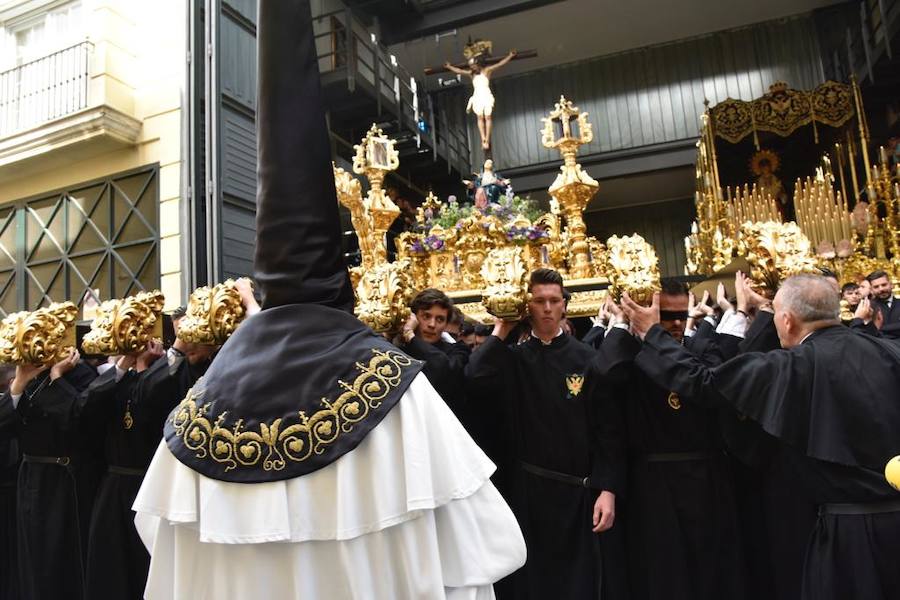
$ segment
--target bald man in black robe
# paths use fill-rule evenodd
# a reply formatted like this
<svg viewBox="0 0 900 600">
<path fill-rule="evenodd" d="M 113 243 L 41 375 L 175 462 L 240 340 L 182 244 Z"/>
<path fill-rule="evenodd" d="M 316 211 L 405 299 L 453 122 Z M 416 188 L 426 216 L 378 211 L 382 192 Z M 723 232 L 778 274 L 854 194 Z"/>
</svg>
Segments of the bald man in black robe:
<svg viewBox="0 0 900 600">
<path fill-rule="evenodd" d="M 730 405 L 778 440 L 784 465 L 818 506 L 818 520 L 808 544 L 803 572 L 801 598 L 805 600 L 834 600 L 850 598 L 877 600 L 896 598 L 900 587 L 900 571 L 896 567 L 896 557 L 900 555 L 900 495 L 885 482 L 881 473 L 887 461 L 900 452 L 900 402 L 900 348 L 894 342 L 863 335 L 840 325 L 838 298 L 831 283 L 819 276 L 799 275 L 787 279 L 775 297 L 773 324 L 784 350 L 742 354 L 714 369 L 702 364 L 660 327 L 658 299 L 647 309 L 626 298 L 622 302 L 633 331 L 644 340 L 636 362 L 655 383 L 675 390 L 682 399 L 711 406 Z"/>
</svg>

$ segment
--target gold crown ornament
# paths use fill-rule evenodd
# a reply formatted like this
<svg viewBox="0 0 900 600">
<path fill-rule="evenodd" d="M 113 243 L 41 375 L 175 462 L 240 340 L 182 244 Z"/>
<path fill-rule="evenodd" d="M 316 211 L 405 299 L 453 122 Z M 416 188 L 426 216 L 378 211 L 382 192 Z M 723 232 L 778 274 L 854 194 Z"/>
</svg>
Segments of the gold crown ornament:
<svg viewBox="0 0 900 600">
<path fill-rule="evenodd" d="M 502 247 L 493 249 L 487 254 L 481 268 L 481 275 L 485 283 L 485 287 L 482 292 L 482 303 L 488 313 L 500 319 L 514 321 L 520 319 L 524 313 L 528 302 L 527 280 L 528 274 L 520 247 Z"/>
<path fill-rule="evenodd" d="M 98 308 L 90 330 L 82 339 L 82 349 L 85 353 L 95 355 L 112 355 L 131 354 L 143 350 L 152 339 L 162 339 L 162 311 L 165 301 L 164 297 L 159 290 L 149 292 L 142 292 L 130 297 L 105 301 Z"/>
<path fill-rule="evenodd" d="M 204 286 L 193 291 L 190 297 L 185 315 L 179 323 L 176 337 L 183 342 L 202 345 L 217 346 L 224 344 L 245 317 L 245 310 L 234 280 L 229 279 L 212 287 Z"/>
<path fill-rule="evenodd" d="M 31 312 L 25 311 L 9 314 L 0 324 L 0 362 L 21 365 L 47 365 L 55 363 L 67 357 L 76 344 L 76 336 L 75 323 L 78 312 L 77 308 L 71 301 L 62 303 L 53 303 L 49 306 Z"/>
<path fill-rule="evenodd" d="M 652 300 L 653 294 L 660 290 L 660 274 L 658 266 L 658 257 L 653 247 L 641 235 L 635 234 L 631 236 L 612 236 L 607 241 L 607 261 L 609 269 L 610 290 L 617 301 L 624 291 L 635 301 L 640 304 L 649 304 Z"/>
<path fill-rule="evenodd" d="M 484 40 L 476 39 L 475 41 L 471 41 L 464 47 L 463 52 L 464 57 L 468 60 L 477 60 L 483 57 L 491 56 L 492 50 L 492 42 L 488 40 Z"/>
</svg>

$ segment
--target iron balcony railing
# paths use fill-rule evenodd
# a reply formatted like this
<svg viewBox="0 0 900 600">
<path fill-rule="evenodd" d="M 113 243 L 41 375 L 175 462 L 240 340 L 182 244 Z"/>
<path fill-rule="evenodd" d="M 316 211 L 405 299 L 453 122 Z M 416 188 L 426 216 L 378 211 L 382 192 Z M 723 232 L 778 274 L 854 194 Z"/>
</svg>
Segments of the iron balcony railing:
<svg viewBox="0 0 900 600">
<path fill-rule="evenodd" d="M 468 140 L 465 129 L 434 113 L 433 108 L 421 82 L 399 64 L 395 57 L 356 19 L 351 8 L 337 4 L 338 9 L 314 15 L 315 33 L 320 72 L 324 75 L 335 74 L 346 78 L 348 89 L 352 92 L 362 85 L 373 91 L 378 104 L 379 115 L 384 111 L 393 115 L 401 131 L 410 133 L 421 143 L 423 137 L 427 137 L 435 153 L 442 153 L 451 167 L 468 173 Z"/>
<path fill-rule="evenodd" d="M 88 40 L 74 45 L 0 73 L 0 137 L 4 137 L 76 112 L 88 106 L 88 96 L 90 57 L 94 46 Z"/>
</svg>

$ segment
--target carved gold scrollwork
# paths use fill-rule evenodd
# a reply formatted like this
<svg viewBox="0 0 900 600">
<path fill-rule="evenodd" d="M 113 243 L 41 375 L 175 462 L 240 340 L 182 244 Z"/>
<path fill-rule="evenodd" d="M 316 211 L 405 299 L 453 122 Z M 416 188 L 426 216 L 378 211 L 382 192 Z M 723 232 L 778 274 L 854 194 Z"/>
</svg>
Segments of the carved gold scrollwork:
<svg viewBox="0 0 900 600">
<path fill-rule="evenodd" d="M 181 320 L 176 336 L 184 342 L 205 345 L 222 345 L 236 329 L 245 316 L 245 311 L 239 294 L 232 279 L 212 287 L 204 286 L 196 289 L 190 296 L 185 317 Z"/>
<path fill-rule="evenodd" d="M 749 223 L 742 224 L 740 231 L 740 254 L 745 257 L 751 266 L 751 276 L 757 284 L 775 290 L 783 280 L 792 275 L 808 272 L 819 273 L 809 241 L 795 223 L 779 223 L 775 222 Z"/>
<path fill-rule="evenodd" d="M 651 300 L 652 294 L 660 289 L 660 275 L 658 267 L 658 258 L 653 247 L 637 234 L 630 236 L 612 236 L 607 240 L 610 288 L 615 298 L 619 298 L 623 292 L 627 292 L 632 299 L 639 303 L 646 304 Z"/>
<path fill-rule="evenodd" d="M 410 314 L 409 305 L 415 293 L 415 287 L 412 279 L 409 260 L 402 260 L 391 263 L 383 263 L 370 270 L 363 272 L 356 288 L 356 301 L 355 314 L 364 323 L 377 332 L 393 332 L 399 330 Z"/>
<path fill-rule="evenodd" d="M 507 247 L 492 249 L 487 255 L 482 267 L 481 274 L 486 286 L 482 293 L 482 303 L 490 314 L 505 320 L 518 320 L 524 313 L 528 299 L 527 284 L 528 272 L 523 261 L 521 248 L 516 247 Z"/>
<path fill-rule="evenodd" d="M 86 334 L 82 342 L 82 348 L 87 354 L 107 355 L 130 354 L 144 349 L 153 338 L 162 338 L 162 311 L 165 300 L 163 295 L 158 291 L 143 292 L 127 298 L 105 301 L 99 307 L 90 332 Z"/>
<path fill-rule="evenodd" d="M 78 310 L 72 302 L 54 303 L 47 307 L 30 312 L 25 311 L 9 314 L 0 324 L 0 362 L 22 365 L 45 365 L 54 363 L 66 357 L 75 345 L 75 322 Z"/>
</svg>

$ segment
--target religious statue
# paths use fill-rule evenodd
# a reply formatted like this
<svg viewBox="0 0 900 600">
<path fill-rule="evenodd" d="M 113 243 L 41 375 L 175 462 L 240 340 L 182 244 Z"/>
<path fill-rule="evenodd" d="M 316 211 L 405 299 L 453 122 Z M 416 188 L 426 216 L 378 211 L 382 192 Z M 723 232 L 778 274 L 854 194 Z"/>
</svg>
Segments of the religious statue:
<svg viewBox="0 0 900 600">
<path fill-rule="evenodd" d="M 751 169 L 757 177 L 756 182 L 757 187 L 764 196 L 769 195 L 774 199 L 783 219 L 787 221 L 789 217 L 788 212 L 788 196 L 781 181 L 775 174 L 779 167 L 780 161 L 777 154 L 770 150 L 764 149 L 756 153 L 751 160 Z"/>
<path fill-rule="evenodd" d="M 473 201 L 476 208 L 484 210 L 490 203 L 497 203 L 501 195 L 505 193 L 510 185 L 510 181 L 503 178 L 493 170 L 493 160 L 487 159 L 484 163 L 482 173 L 476 175 L 475 180 L 462 180 L 468 189 L 467 195 Z"/>
<path fill-rule="evenodd" d="M 492 74 L 515 58 L 517 54 L 515 50 L 511 50 L 506 56 L 496 62 L 489 64 L 487 59 L 491 52 L 492 44 L 488 41 L 478 40 L 465 46 L 464 54 L 467 59 L 467 65 L 464 69 L 447 62 L 443 65 L 445 69 L 457 74 L 472 78 L 473 92 L 468 102 L 467 111 L 476 114 L 483 150 L 489 150 L 491 146 L 492 115 L 495 99 L 490 88 L 489 81 Z"/>
</svg>

